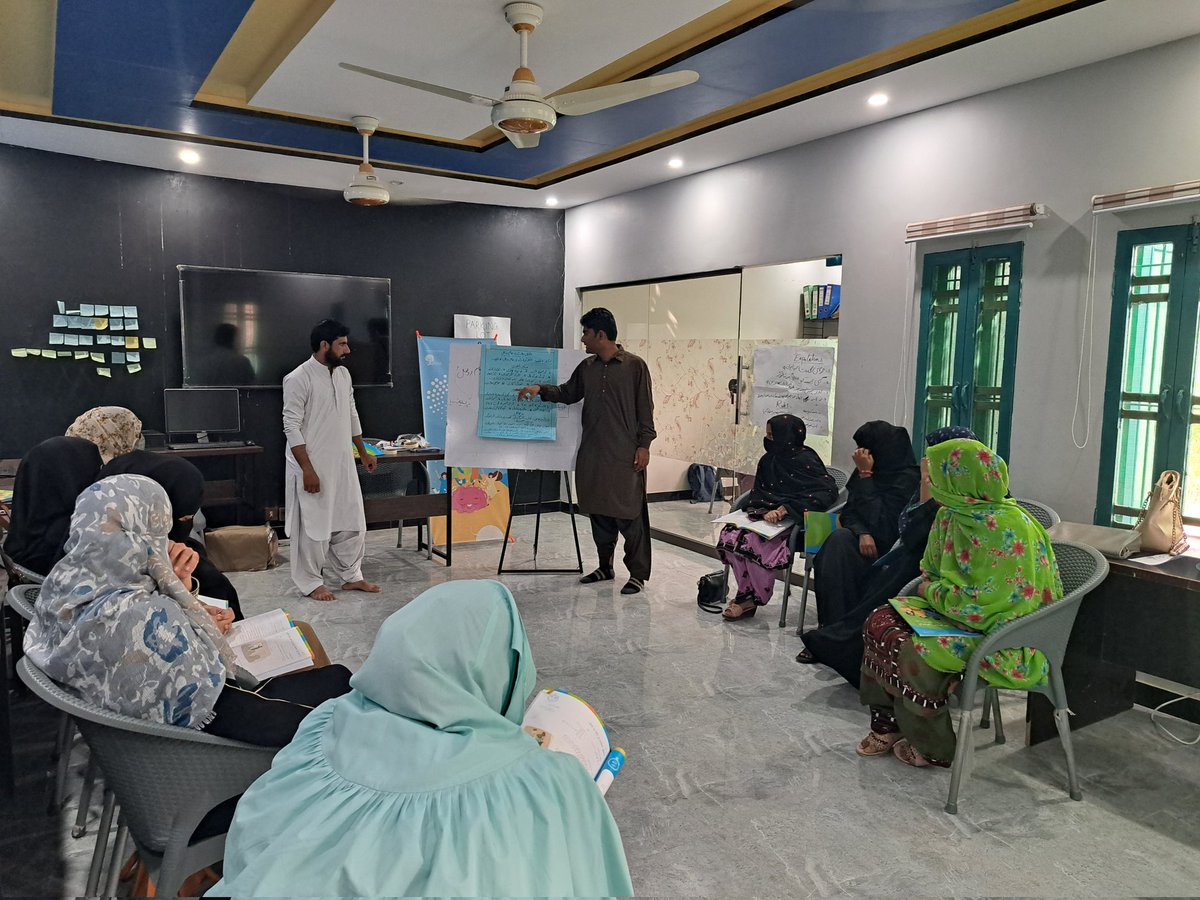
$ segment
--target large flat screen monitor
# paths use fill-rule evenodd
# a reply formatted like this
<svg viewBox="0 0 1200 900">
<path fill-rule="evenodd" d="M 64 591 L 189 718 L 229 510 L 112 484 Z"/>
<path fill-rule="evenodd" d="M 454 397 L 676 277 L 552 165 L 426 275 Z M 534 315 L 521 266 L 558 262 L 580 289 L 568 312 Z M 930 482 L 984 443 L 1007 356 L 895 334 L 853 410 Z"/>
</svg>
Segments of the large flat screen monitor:
<svg viewBox="0 0 1200 900">
<path fill-rule="evenodd" d="M 164 389 L 165 425 L 168 434 L 201 432 L 234 433 L 241 431 L 239 392 L 236 388 L 215 388 L 211 389 Z"/>
<path fill-rule="evenodd" d="M 351 352 L 348 366 L 356 386 L 391 385 L 391 279 L 188 266 L 179 266 L 184 386 L 280 387 L 283 377 L 310 356 L 310 331 L 321 319 L 334 318 L 349 327 Z"/>
</svg>

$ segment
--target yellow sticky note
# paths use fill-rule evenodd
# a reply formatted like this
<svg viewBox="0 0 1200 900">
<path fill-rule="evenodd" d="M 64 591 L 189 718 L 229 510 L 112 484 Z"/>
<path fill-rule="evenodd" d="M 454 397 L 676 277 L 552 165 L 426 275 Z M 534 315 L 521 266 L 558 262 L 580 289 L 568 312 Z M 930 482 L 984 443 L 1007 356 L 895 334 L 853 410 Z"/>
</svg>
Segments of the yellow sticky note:
<svg viewBox="0 0 1200 900">
<path fill-rule="evenodd" d="M 27 349 L 23 348 L 11 348 L 10 351 L 12 356 L 18 358 L 25 358 L 29 355 Z"/>
<path fill-rule="evenodd" d="M 57 353 L 57 357 L 62 358 L 70 358 L 72 354 L 72 351 L 68 351 L 58 350 Z"/>
<path fill-rule="evenodd" d="M 126 336 L 124 345 L 126 349 L 133 349 L 135 350 L 139 348 L 139 338 L 136 336 Z"/>
<path fill-rule="evenodd" d="M 129 374 L 135 374 L 141 371 L 141 367 L 140 364 L 130 364 L 126 366 L 126 367 Z"/>
<path fill-rule="evenodd" d="M 109 368 L 103 367 L 98 367 L 97 370 L 98 375 L 105 377 L 111 377 L 111 372 Z"/>
<path fill-rule="evenodd" d="M 143 339 L 143 345 L 145 349 L 157 349 L 157 342 L 156 338 L 147 337 Z"/>
<path fill-rule="evenodd" d="M 97 352 L 91 352 L 90 357 L 91 361 L 98 363 L 103 363 L 106 361 L 105 354 Z"/>
<path fill-rule="evenodd" d="M 74 351 L 74 360 L 87 360 L 89 357 L 89 351 Z"/>
<path fill-rule="evenodd" d="M 94 330 L 107 330 L 109 323 L 108 317 L 99 317 L 94 319 Z"/>
<path fill-rule="evenodd" d="M 26 352 L 30 356 L 42 356 L 42 351 L 38 348 L 28 348 Z"/>
</svg>

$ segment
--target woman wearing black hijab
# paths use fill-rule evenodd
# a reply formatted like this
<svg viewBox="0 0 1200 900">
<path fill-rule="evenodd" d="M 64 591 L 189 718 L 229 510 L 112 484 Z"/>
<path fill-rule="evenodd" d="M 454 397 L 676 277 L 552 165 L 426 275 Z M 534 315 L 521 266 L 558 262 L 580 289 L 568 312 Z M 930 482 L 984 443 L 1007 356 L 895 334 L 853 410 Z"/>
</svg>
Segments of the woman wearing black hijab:
<svg viewBox="0 0 1200 900">
<path fill-rule="evenodd" d="M 12 525 L 4 546 L 6 554 L 16 563 L 40 575 L 46 575 L 62 557 L 78 494 L 96 480 L 102 464 L 100 452 L 95 443 L 81 438 L 61 436 L 51 438 L 36 445 L 25 455 L 15 477 L 11 514 Z"/>
<path fill-rule="evenodd" d="M 753 518 L 760 518 L 773 525 L 786 518 L 802 524 L 804 510 L 828 508 L 836 499 L 837 487 L 817 453 L 805 445 L 806 428 L 802 420 L 792 415 L 779 415 L 768 420 L 764 442 L 765 453 L 758 463 L 754 486 L 743 509 Z M 737 594 L 722 614 L 727 620 L 753 616 L 759 606 L 767 604 L 772 594 L 777 571 L 791 566 L 790 528 L 769 539 L 730 523 L 722 530 L 718 543 L 718 556 L 733 570 L 738 586 Z"/>
<path fill-rule="evenodd" d="M 139 450 L 135 450 L 113 459 L 102 468 L 98 478 L 121 474 L 141 475 L 156 481 L 167 493 L 171 503 L 174 525 L 168 536 L 173 565 L 177 573 L 191 565 L 193 553 L 197 559 L 190 574 L 198 581 L 200 594 L 225 601 L 233 612 L 235 621 L 243 618 L 237 591 L 227 577 L 208 560 L 202 545 L 190 537 L 194 517 L 200 508 L 204 490 L 204 477 L 193 464 L 179 457 Z M 180 578 L 188 585 L 188 578 Z"/>
<path fill-rule="evenodd" d="M 825 542 L 813 561 L 819 623 L 830 623 L 839 619 L 858 604 L 875 560 L 890 549 L 898 537 L 900 513 L 919 486 L 920 470 L 914 461 L 912 443 L 907 429 L 876 419 L 861 426 L 854 434 L 856 445 L 853 458 L 856 467 L 847 484 L 848 498 L 839 518 L 839 526 Z"/>
<path fill-rule="evenodd" d="M 898 539 L 893 547 L 873 564 L 858 600 L 847 612 L 835 620 L 823 620 L 819 628 L 802 633 L 804 647 L 795 659 L 802 663 L 822 663 L 831 667 L 857 689 L 863 658 L 863 627 L 870 612 L 891 598 L 920 573 L 920 564 L 939 505 L 932 497 L 923 459 L 920 485 L 900 514 L 898 521 Z M 962 426 L 947 426 L 926 434 L 925 441 L 927 448 L 951 439 L 977 439 L 973 431 Z"/>
</svg>

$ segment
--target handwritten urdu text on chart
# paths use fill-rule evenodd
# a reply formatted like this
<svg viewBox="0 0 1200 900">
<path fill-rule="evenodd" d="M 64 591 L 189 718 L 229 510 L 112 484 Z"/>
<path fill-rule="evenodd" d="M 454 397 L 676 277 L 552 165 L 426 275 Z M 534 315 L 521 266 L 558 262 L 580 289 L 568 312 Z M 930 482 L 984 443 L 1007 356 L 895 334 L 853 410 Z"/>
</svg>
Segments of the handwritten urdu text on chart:
<svg viewBox="0 0 1200 900">
<path fill-rule="evenodd" d="M 556 383 L 558 379 L 558 351 L 550 348 L 512 347 L 486 345 L 481 348 L 480 405 L 478 420 L 478 437 L 531 441 L 555 441 L 557 437 L 557 422 L 556 405 L 535 400 L 523 401 L 518 399 L 517 391 L 526 385 Z"/>
<path fill-rule="evenodd" d="M 836 351 L 830 346 L 759 346 L 754 353 L 754 380 L 751 407 L 751 418 L 755 425 L 764 425 L 771 416 L 785 413 L 795 415 L 805 421 L 809 434 L 824 435 L 829 433 L 829 405 Z"/>
</svg>

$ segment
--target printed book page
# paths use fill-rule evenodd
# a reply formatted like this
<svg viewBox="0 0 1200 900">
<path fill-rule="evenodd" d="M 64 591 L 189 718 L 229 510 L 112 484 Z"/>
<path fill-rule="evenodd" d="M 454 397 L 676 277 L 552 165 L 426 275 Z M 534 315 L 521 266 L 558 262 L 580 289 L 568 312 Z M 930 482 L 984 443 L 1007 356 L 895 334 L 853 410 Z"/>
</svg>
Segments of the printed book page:
<svg viewBox="0 0 1200 900">
<path fill-rule="evenodd" d="M 291 629 L 293 625 L 291 618 L 281 609 L 276 609 L 269 612 L 247 618 L 239 622 L 235 622 L 227 634 L 226 639 L 231 646 L 253 640 L 259 640 Z"/>
<path fill-rule="evenodd" d="M 574 755 L 581 762 L 591 778 L 596 778 L 608 758 L 612 748 L 603 722 L 589 704 L 574 695 L 558 690 L 543 690 L 537 694 L 527 710 L 522 723 L 523 728 L 533 736 L 543 748 Z"/>
<path fill-rule="evenodd" d="M 918 636 L 947 636 L 980 637 L 980 632 L 968 630 L 943 616 L 935 610 L 913 601 L 913 598 L 894 598 L 888 601 Z"/>
</svg>

